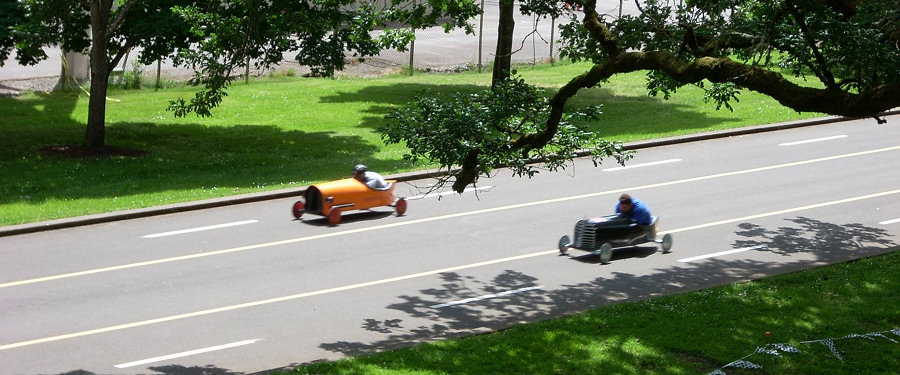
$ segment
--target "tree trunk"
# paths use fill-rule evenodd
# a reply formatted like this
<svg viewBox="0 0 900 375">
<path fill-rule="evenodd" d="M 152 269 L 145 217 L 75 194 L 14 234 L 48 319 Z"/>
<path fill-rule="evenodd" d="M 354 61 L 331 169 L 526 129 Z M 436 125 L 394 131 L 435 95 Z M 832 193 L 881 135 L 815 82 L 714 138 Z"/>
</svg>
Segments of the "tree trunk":
<svg viewBox="0 0 900 375">
<path fill-rule="evenodd" d="M 514 17 L 515 5 L 513 0 L 500 0 L 500 10 L 498 26 L 498 38 L 494 62 L 492 78 L 492 87 L 510 76 L 512 47 L 514 27 L 515 22 Z"/>
<path fill-rule="evenodd" d="M 90 62 L 91 82 L 87 126 L 82 144 L 83 148 L 101 148 L 105 146 L 105 122 L 106 100 L 110 71 L 109 60 L 107 52 L 107 31 L 109 15 L 112 5 L 112 0 L 91 0 L 90 4 L 91 10 L 91 33 L 92 43 L 90 53 Z"/>
</svg>

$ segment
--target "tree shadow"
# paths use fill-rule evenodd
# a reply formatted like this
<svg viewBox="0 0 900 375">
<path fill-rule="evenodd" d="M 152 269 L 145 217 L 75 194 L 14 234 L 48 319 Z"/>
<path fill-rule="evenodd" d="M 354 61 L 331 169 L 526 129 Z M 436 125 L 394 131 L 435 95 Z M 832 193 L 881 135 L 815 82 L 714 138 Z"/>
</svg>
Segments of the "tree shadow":
<svg viewBox="0 0 900 375">
<path fill-rule="evenodd" d="M 372 103 L 364 113 L 368 114 L 362 120 L 359 126 L 377 130 L 386 125 L 385 116 L 391 113 L 398 107 L 405 105 L 424 93 L 430 93 L 449 98 L 453 94 L 472 94 L 485 90 L 489 86 L 451 84 L 447 85 L 436 85 L 413 83 L 396 83 L 387 85 L 372 85 L 353 92 L 339 92 L 334 95 L 320 97 L 320 102 L 330 104 L 353 103 Z M 412 92 L 416 96 L 409 96 Z"/>
<path fill-rule="evenodd" d="M 243 373 L 235 372 L 210 365 L 201 367 L 197 366 L 188 367 L 177 365 L 169 365 L 165 366 L 149 367 L 149 369 L 160 375 L 239 375 Z M 58 374 L 59 375 L 97 375 L 95 373 L 83 370 L 77 370 Z"/>
<path fill-rule="evenodd" d="M 364 318 L 359 329 L 380 334 L 380 339 L 369 342 L 340 341 L 320 344 L 320 348 L 347 356 L 359 356 L 454 337 L 472 335 L 480 330 L 497 331 L 508 339 L 492 345 L 501 346 L 495 352 L 468 355 L 465 341 L 441 345 L 421 345 L 407 355 L 430 360 L 386 362 L 384 357 L 359 357 L 356 363 L 361 366 L 460 374 L 481 373 L 494 362 L 506 365 L 517 363 L 522 367 L 497 369 L 503 373 L 577 373 L 588 368 L 595 371 L 618 373 L 641 372 L 644 358 L 630 358 L 636 354 L 623 348 L 629 337 L 636 337 L 653 351 L 673 351 L 697 366 L 698 371 L 709 372 L 729 362 L 709 357 L 710 346 L 716 351 L 743 355 L 760 344 L 760 338 L 747 332 L 791 332 L 798 338 L 814 337 L 841 319 L 841 314 L 866 311 L 866 299 L 854 298 L 840 303 L 840 312 L 827 308 L 811 307 L 798 316 L 784 316 L 783 306 L 796 301 L 789 290 L 764 297 L 731 297 L 721 308 L 745 313 L 744 319 L 721 321 L 718 310 L 699 310 L 688 300 L 657 302 L 657 297 L 755 279 L 763 275 L 781 274 L 830 262 L 854 259 L 895 251 L 899 248 L 887 231 L 859 224 L 840 225 L 802 217 L 787 220 L 797 225 L 772 229 L 752 223 L 741 223 L 735 233 L 746 238 L 735 242 L 735 247 L 762 246 L 765 250 L 784 255 L 806 253 L 814 257 L 813 261 L 796 258 L 782 262 L 715 258 L 704 261 L 654 269 L 650 274 L 642 275 L 620 272 L 551 290 L 543 288 L 466 303 L 437 308 L 439 304 L 541 285 L 539 277 L 509 269 L 487 279 L 450 272 L 442 274 L 440 287 L 422 289 L 416 294 L 398 296 L 403 301 L 387 306 L 409 317 L 405 319 Z M 626 332 L 624 337 L 619 333 L 604 333 L 604 326 L 615 326 L 617 310 L 607 317 L 591 311 L 596 307 L 638 300 L 644 301 L 633 307 L 623 306 L 622 311 L 638 311 L 651 320 L 611 332 Z M 654 334 L 654 326 L 678 322 L 685 337 L 664 337 Z M 585 347 L 603 342 L 615 360 L 599 363 Z M 509 329 L 525 322 L 542 324 L 548 334 L 521 334 Z M 892 295 L 893 285 L 883 285 L 868 292 Z M 587 315 L 572 319 L 551 319 L 583 312 Z M 596 330 L 589 330 L 593 322 L 598 325 Z M 814 296 L 811 305 L 821 302 Z M 723 338 L 722 332 L 732 332 Z"/>
<path fill-rule="evenodd" d="M 242 373 L 239 373 L 209 365 L 201 367 L 197 366 L 188 367 L 177 365 L 170 365 L 166 366 L 149 367 L 149 369 L 155 372 L 158 372 L 162 375 L 239 375 Z"/>
<path fill-rule="evenodd" d="M 743 230 L 736 232 L 739 236 L 747 237 L 747 239 L 735 241 L 734 248 L 760 247 L 769 252 L 786 256 L 798 253 L 814 253 L 820 259 L 824 261 L 831 261 L 843 259 L 848 251 L 866 252 L 886 247 L 897 246 L 892 240 L 888 239 L 890 235 L 886 229 L 870 227 L 857 223 L 839 225 L 801 216 L 785 220 L 795 225 L 770 229 L 751 223 L 743 223 L 738 226 Z"/>
<path fill-rule="evenodd" d="M 721 116 L 713 117 L 696 111 L 694 107 L 645 95 L 641 96 L 627 97 L 614 94 L 611 90 L 600 87 L 582 90 L 570 100 L 570 106 L 575 108 L 584 106 L 602 104 L 604 113 L 595 121 L 583 124 L 602 137 L 615 138 L 626 136 L 637 139 L 647 135 L 656 136 L 667 133 L 707 130 L 715 125 L 738 121 L 733 113 Z M 429 92 L 448 97 L 455 93 L 470 94 L 486 90 L 489 86 L 452 84 L 444 85 L 432 85 L 413 83 L 398 83 L 388 85 L 370 86 L 354 92 L 343 92 L 320 98 L 321 103 L 348 103 L 352 102 L 373 103 L 366 112 L 372 116 L 366 116 L 359 125 L 377 130 L 386 125 L 385 116 L 416 98 L 408 96 L 413 92 L 416 96 Z M 627 119 L 626 123 L 611 127 L 608 119 Z M 555 89 L 547 89 L 547 95 L 553 95 Z"/>
<path fill-rule="evenodd" d="M 371 168 L 388 173 L 408 167 L 409 163 L 399 159 L 372 159 L 380 148 L 357 136 L 340 135 L 330 131 L 311 132 L 284 130 L 276 126 L 248 123 L 227 127 L 213 127 L 200 124 L 112 123 L 107 125 L 107 144 L 147 152 L 144 156 L 101 158 L 70 158 L 48 155 L 41 150 L 49 146 L 79 144 L 83 134 L 85 125 L 71 118 L 79 98 L 75 93 L 33 94 L 26 99 L 0 98 L 0 108 L 8 109 L 0 126 L 5 135 L 0 140 L 0 175 L 15 177 L 0 179 L 0 204 L 38 204 L 52 200 L 64 201 L 99 198 L 111 198 L 127 200 L 131 197 L 160 192 L 204 189 L 208 195 L 190 198 L 197 199 L 234 194 L 234 191 L 261 190 L 265 188 L 299 186 L 314 182 L 350 176 L 350 166 L 365 161 Z"/>
</svg>

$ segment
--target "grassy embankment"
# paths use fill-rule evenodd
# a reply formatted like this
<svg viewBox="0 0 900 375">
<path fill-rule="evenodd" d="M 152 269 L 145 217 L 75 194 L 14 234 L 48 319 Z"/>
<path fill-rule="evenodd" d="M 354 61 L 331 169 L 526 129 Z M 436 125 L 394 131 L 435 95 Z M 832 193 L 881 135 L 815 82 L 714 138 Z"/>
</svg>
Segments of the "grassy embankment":
<svg viewBox="0 0 900 375">
<path fill-rule="evenodd" d="M 0 226 L 270 190 L 297 187 L 346 176 L 350 166 L 360 162 L 387 174 L 429 167 L 423 164 L 413 165 L 403 160 L 404 146 L 384 146 L 377 129 L 384 124 L 384 116 L 425 88 L 441 93 L 471 92 L 489 87 L 490 74 L 463 73 L 369 78 L 313 79 L 282 77 L 235 84 L 212 118 L 192 117 L 177 119 L 164 109 L 170 99 L 193 97 L 194 88 L 151 89 L 110 92 L 107 110 L 107 145 L 147 151 L 146 156 L 105 159 L 70 159 L 44 155 L 41 150 L 48 146 L 80 144 L 87 116 L 87 96 L 82 92 L 31 94 L 16 98 L 0 97 L 0 132 Z M 785 121 L 817 115 L 796 113 L 763 96 L 745 91 L 734 111 L 716 111 L 713 104 L 704 104 L 701 91 L 687 86 L 669 101 L 647 96 L 642 74 L 621 75 L 602 87 L 581 92 L 571 104 L 603 103 L 605 115 L 590 127 L 610 139 L 628 141 L 687 133 Z M 588 68 L 586 64 L 559 64 L 520 68 L 519 72 L 530 82 L 550 88 L 557 87 Z"/>
</svg>

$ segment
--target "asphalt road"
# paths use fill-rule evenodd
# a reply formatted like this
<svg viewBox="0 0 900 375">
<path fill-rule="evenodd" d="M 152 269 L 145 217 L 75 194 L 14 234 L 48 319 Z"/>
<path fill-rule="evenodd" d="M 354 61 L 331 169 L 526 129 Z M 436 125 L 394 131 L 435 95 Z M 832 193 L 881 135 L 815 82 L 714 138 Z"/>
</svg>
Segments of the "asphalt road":
<svg viewBox="0 0 900 375">
<path fill-rule="evenodd" d="M 605 304 L 709 287 L 898 250 L 900 227 L 900 175 L 893 162 L 900 156 L 900 117 L 892 116 L 884 126 L 867 119 L 642 149 L 625 169 L 578 160 L 564 173 L 542 173 L 532 180 L 512 178 L 501 170 L 496 177 L 482 181 L 477 192 L 416 197 L 430 180 L 409 181 L 396 191 L 410 198 L 408 214 L 399 218 L 388 208 L 346 214 L 341 226 L 329 227 L 317 216 L 293 221 L 290 198 L 4 237 L 0 241 L 0 374 L 56 374 L 79 370 L 97 374 L 188 373 L 197 366 L 218 369 L 222 374 L 259 371 L 324 359 L 334 359 L 431 340 L 463 335 L 576 312 Z M 580 219 L 609 213 L 622 191 L 643 199 L 660 218 L 661 230 L 674 236 L 673 253 L 661 254 L 654 246 L 617 250 L 608 265 L 576 249 L 559 256 L 555 243 Z"/>
</svg>

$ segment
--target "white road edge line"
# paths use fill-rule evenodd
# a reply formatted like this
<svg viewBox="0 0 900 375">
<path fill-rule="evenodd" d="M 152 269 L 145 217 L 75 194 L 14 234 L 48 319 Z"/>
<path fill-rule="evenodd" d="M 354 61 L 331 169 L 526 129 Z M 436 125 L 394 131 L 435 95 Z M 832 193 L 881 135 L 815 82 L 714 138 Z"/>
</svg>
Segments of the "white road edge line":
<svg viewBox="0 0 900 375">
<path fill-rule="evenodd" d="M 0 289 L 5 288 L 115 271 L 127 269 L 219 255 L 302 242 L 339 236 L 405 226 L 460 217 L 464 217 L 507 210 L 595 197 L 620 193 L 626 191 L 642 190 L 739 175 L 846 158 L 873 154 L 890 151 L 900 150 L 900 145 L 896 146 L 794 162 L 690 178 L 585 194 L 530 202 L 424 218 L 335 232 L 330 232 L 312 236 L 293 238 L 271 242 L 180 256 L 119 265 L 17 281 L 0 283 Z M 894 190 L 862 198 L 894 194 L 900 190 Z M 705 224 L 692 229 L 730 222 Z M 744 220 L 747 218 L 738 218 L 737 220 Z"/>
<path fill-rule="evenodd" d="M 616 167 L 608 168 L 601 170 L 607 172 L 611 172 L 629 169 L 638 168 L 663 164 L 673 163 L 682 161 L 682 159 L 669 159 L 660 161 L 644 163 L 632 165 Z"/>
<path fill-rule="evenodd" d="M 900 218 L 896 219 L 882 221 L 878 223 L 882 225 L 887 225 L 896 223 L 900 222 Z"/>
<path fill-rule="evenodd" d="M 154 238 L 175 235 L 196 232 L 223 228 L 236 226 L 257 223 L 259 220 L 245 220 L 243 221 L 200 227 L 174 231 L 152 234 L 142 236 L 142 238 Z"/>
<path fill-rule="evenodd" d="M 680 259 L 677 261 L 686 263 L 694 261 L 699 260 L 716 257 L 738 253 L 753 250 L 762 249 L 767 247 L 764 245 L 757 245 L 759 246 L 748 247 L 731 250 L 719 252 L 714 253 L 705 255 L 697 256 L 688 258 Z"/>
<path fill-rule="evenodd" d="M 199 354 L 215 351 L 253 344 L 261 340 L 258 339 L 252 339 L 205 348 L 188 351 L 169 355 L 162 356 L 136 361 L 115 365 L 114 367 L 121 369 L 151 363 L 157 362 Z"/>
<path fill-rule="evenodd" d="M 832 136 L 813 139 L 783 143 L 782 143 L 777 146 L 791 146 L 810 143 L 825 141 L 844 138 L 849 137 L 846 135 L 835 135 L 837 136 Z"/>
<path fill-rule="evenodd" d="M 427 193 L 405 198 L 407 200 L 417 200 L 425 198 L 438 197 L 449 195 L 458 194 L 454 191 L 448 191 L 450 192 L 435 193 L 437 194 Z M 481 192 L 490 190 L 493 186 L 482 186 L 473 188 L 472 187 L 464 189 L 463 193 L 471 192 L 473 191 L 477 192 Z"/>
<path fill-rule="evenodd" d="M 453 306 L 473 302 L 516 294 L 526 292 L 543 288 L 543 286 L 534 286 L 512 290 L 499 293 L 484 295 L 480 296 L 447 303 L 439 304 L 430 306 L 430 308 L 439 309 L 445 307 Z"/>
</svg>

